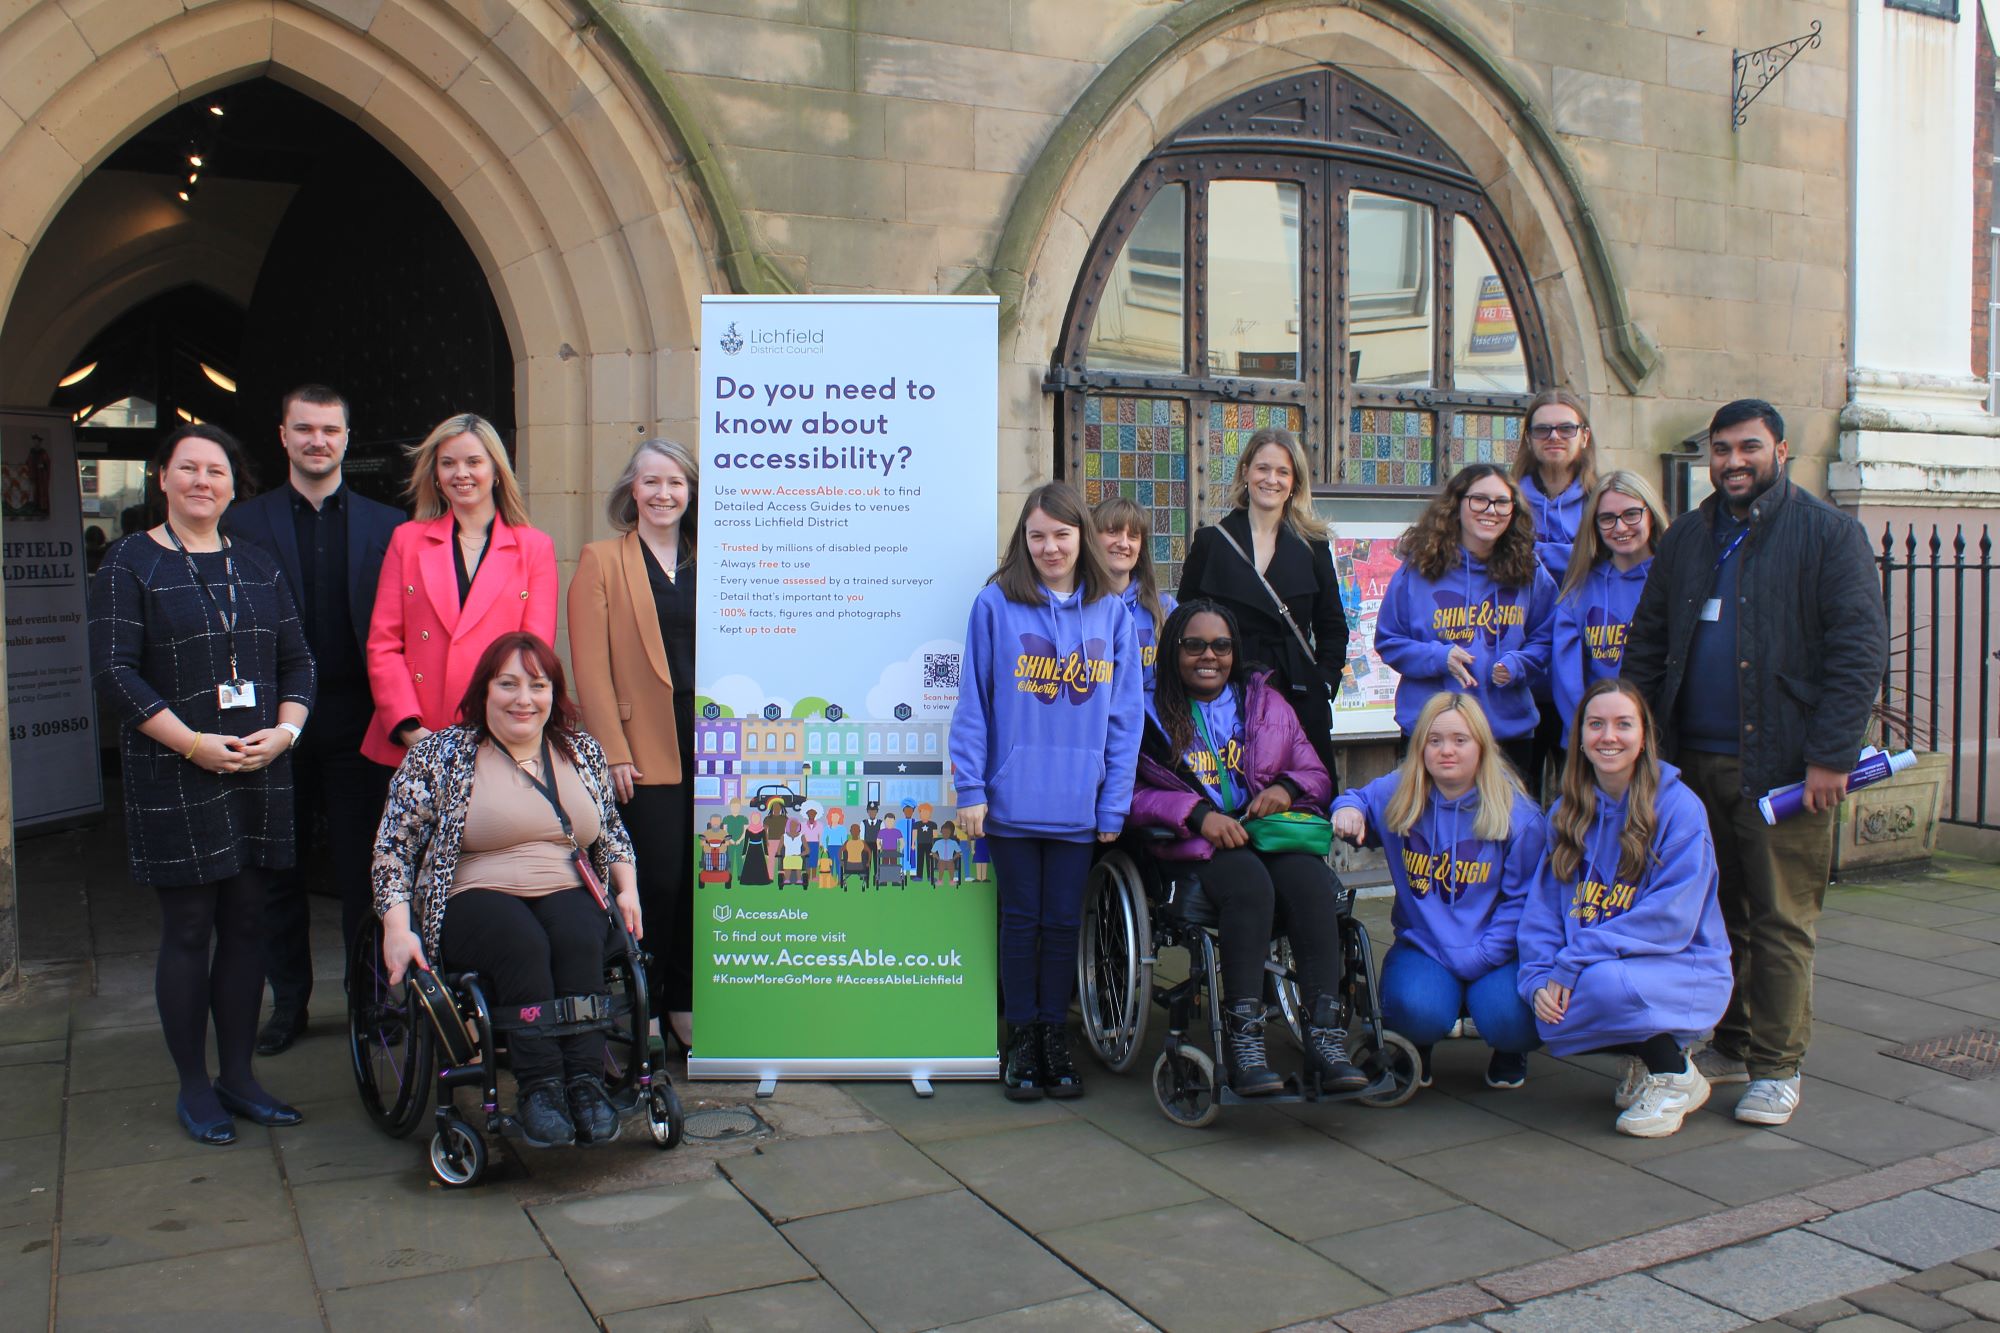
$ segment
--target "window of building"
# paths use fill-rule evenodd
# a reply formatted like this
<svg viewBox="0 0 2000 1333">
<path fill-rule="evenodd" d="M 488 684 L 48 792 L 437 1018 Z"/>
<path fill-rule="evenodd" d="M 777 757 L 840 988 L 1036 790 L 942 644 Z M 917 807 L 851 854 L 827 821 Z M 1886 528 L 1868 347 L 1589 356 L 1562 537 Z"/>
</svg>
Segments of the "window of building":
<svg viewBox="0 0 2000 1333">
<path fill-rule="evenodd" d="M 846 752 L 851 755 L 859 753 L 859 732 L 850 731 L 846 738 Z"/>
<path fill-rule="evenodd" d="M 820 754 L 822 747 L 822 741 L 820 733 L 816 730 L 809 733 L 808 738 L 808 752 L 812 754 Z"/>
<path fill-rule="evenodd" d="M 939 741 L 937 733 L 933 731 L 924 734 L 924 749 L 926 754 L 936 754 L 939 749 Z"/>
<path fill-rule="evenodd" d="M 1511 459 L 1531 387 L 1550 381 L 1550 354 L 1524 266 L 1492 203 L 1457 154 L 1404 107 L 1367 84 L 1329 66 L 1234 97 L 1180 127 L 1142 164 L 1104 220 L 1077 286 L 1046 387 L 1059 396 L 1059 466 L 1093 502 L 1121 492 L 1151 512 L 1155 559 L 1171 583 L 1196 524 L 1225 503 L 1244 441 L 1266 425 L 1291 428 L 1307 447 L 1318 493 L 1425 494 L 1464 462 Z"/>
<path fill-rule="evenodd" d="M 871 732 L 868 737 L 868 753 L 873 754 L 880 754 L 882 749 L 882 734 L 878 732 Z"/>
<path fill-rule="evenodd" d="M 716 732 L 711 731 L 704 734 L 703 741 L 703 751 L 709 753 L 716 753 L 718 741 Z"/>
<path fill-rule="evenodd" d="M 784 750 L 788 753 L 796 752 L 798 735 L 793 731 L 786 731 L 784 735 Z"/>
<path fill-rule="evenodd" d="M 1884 0 L 1884 8 L 1910 11 L 1956 22 L 1960 17 L 1959 0 Z"/>
<path fill-rule="evenodd" d="M 725 753 L 732 754 L 736 753 L 737 748 L 736 733 L 732 732 L 725 732 L 723 738 L 723 749 Z"/>
<path fill-rule="evenodd" d="M 901 752 L 901 735 L 897 733 L 889 733 L 887 737 L 887 752 L 891 754 L 897 754 Z"/>
<path fill-rule="evenodd" d="M 745 734 L 745 753 L 757 753 L 759 749 L 759 734 L 753 731 Z"/>
</svg>

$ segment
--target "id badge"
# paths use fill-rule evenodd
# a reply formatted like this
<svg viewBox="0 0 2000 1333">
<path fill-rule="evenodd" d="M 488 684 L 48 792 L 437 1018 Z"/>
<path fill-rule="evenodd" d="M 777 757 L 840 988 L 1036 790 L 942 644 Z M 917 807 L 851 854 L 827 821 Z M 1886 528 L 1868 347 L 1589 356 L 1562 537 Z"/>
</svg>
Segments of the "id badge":
<svg viewBox="0 0 2000 1333">
<path fill-rule="evenodd" d="M 243 708 L 252 708 L 256 706 L 256 692 L 254 682 L 238 679 L 224 682 L 218 685 L 218 708 L 224 711 Z"/>
<path fill-rule="evenodd" d="M 1711 597 L 1704 602 L 1700 611 L 1700 620 L 1707 622 L 1718 622 L 1721 614 L 1721 602 L 1719 598 Z"/>
</svg>

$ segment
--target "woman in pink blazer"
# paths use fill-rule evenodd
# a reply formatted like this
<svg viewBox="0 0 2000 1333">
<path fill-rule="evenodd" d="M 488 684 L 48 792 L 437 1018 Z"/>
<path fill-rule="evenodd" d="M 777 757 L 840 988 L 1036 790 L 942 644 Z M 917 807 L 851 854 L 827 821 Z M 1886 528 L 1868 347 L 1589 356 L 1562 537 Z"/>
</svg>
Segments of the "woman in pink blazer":
<svg viewBox="0 0 2000 1333">
<path fill-rule="evenodd" d="M 371 760 L 396 767 L 410 744 L 456 721 L 451 712 L 468 687 L 474 667 L 486 647 L 503 633 L 525 629 L 549 643 L 555 639 L 559 593 L 553 540 L 532 526 L 502 443 L 492 425 L 475 414 L 460 414 L 443 421 L 414 451 L 408 494 L 416 517 L 395 530 L 386 553 L 371 621 L 367 657 L 375 710 L 362 750 Z"/>
</svg>

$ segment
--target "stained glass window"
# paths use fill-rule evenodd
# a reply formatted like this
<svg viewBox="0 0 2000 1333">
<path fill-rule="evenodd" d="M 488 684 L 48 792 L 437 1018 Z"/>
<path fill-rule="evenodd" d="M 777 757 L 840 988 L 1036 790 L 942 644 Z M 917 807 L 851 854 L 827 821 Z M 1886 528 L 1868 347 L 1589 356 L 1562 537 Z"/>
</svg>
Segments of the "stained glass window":
<svg viewBox="0 0 2000 1333">
<path fill-rule="evenodd" d="M 1448 451 L 1447 471 L 1454 471 L 1468 463 L 1479 462 L 1510 464 L 1521 442 L 1522 418 L 1510 414 L 1463 412 L 1455 414 Z"/>
<path fill-rule="evenodd" d="M 1177 566 L 1185 557 L 1188 534 L 1188 408 L 1184 399 L 1093 395 L 1085 401 L 1083 430 L 1083 486 L 1086 503 L 1093 507 L 1108 496 L 1122 493 L 1148 511 L 1153 531 L 1152 554 L 1156 566 Z"/>
<path fill-rule="evenodd" d="M 1268 427 L 1281 427 L 1297 433 L 1302 429 L 1303 413 L 1298 406 L 1272 403 L 1212 402 L 1209 408 L 1207 463 L 1208 498 L 1211 508 L 1220 509 L 1225 503 L 1234 479 L 1243 446 L 1255 431 Z"/>
<path fill-rule="evenodd" d="M 1355 484 L 1375 486 L 1432 486 L 1437 480 L 1435 454 L 1435 415 L 1425 411 L 1359 406 L 1351 411 L 1345 451 L 1344 479 Z"/>
</svg>

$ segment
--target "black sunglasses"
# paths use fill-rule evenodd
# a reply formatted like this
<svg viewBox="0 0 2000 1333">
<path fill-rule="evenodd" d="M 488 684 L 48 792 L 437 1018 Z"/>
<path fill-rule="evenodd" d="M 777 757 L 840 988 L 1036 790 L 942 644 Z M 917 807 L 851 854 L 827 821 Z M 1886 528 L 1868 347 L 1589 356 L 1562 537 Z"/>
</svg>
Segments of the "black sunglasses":
<svg viewBox="0 0 2000 1333">
<path fill-rule="evenodd" d="M 1191 657 L 1199 657 L 1205 652 L 1211 651 L 1218 656 L 1229 656 L 1234 654 L 1234 640 L 1227 637 L 1208 639 L 1188 636 L 1180 638 L 1178 646 L 1181 653 Z"/>
</svg>

